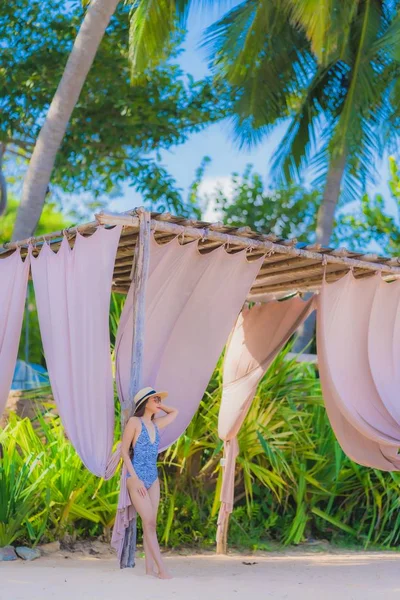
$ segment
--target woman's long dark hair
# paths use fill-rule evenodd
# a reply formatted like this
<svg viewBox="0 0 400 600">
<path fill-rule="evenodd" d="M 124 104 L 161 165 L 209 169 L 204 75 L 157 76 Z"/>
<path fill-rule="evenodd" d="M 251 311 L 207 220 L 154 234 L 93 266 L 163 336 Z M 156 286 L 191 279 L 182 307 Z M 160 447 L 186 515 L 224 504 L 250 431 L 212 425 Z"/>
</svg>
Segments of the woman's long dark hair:
<svg viewBox="0 0 400 600">
<path fill-rule="evenodd" d="M 146 406 L 148 402 L 148 399 L 146 399 L 134 412 L 132 416 L 138 417 L 142 417 L 144 415 Z M 151 418 L 152 420 L 154 417 L 154 413 Z"/>
<path fill-rule="evenodd" d="M 132 416 L 138 417 L 142 417 L 144 415 L 146 406 L 148 401 L 148 399 L 146 399 L 134 412 Z M 131 443 L 130 450 L 130 456 L 131 460 L 133 459 L 134 449 L 132 444 Z M 151 420 L 153 420 L 155 415 L 153 414 L 151 418 Z"/>
</svg>

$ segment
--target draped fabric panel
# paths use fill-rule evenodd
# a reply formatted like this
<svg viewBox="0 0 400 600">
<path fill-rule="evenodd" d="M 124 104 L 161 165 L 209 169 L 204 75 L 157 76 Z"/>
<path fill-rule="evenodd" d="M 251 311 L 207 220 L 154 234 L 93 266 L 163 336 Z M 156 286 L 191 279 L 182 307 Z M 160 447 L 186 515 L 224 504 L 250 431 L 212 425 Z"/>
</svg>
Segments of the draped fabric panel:
<svg viewBox="0 0 400 600">
<path fill-rule="evenodd" d="M 206 254 L 200 254 L 197 241 L 181 245 L 176 237 L 166 245 L 159 245 L 152 234 L 150 241 L 150 265 L 146 293 L 146 304 L 142 385 L 169 391 L 167 402 L 179 409 L 179 415 L 172 425 L 160 432 L 160 452 L 169 446 L 183 433 L 197 409 L 233 325 L 262 263 L 263 257 L 249 263 L 244 252 L 228 254 L 223 246 Z M 128 402 L 132 340 L 132 307 L 133 290 L 131 286 L 122 314 L 117 337 L 116 360 L 116 378 L 119 395 L 123 406 Z M 112 544 L 121 554 L 124 530 L 134 513 L 126 488 L 126 469 L 124 465 L 122 474 L 118 516 L 114 527 Z"/>
<path fill-rule="evenodd" d="M 351 459 L 363 465 L 390 471 L 400 469 L 400 458 L 398 451 L 400 444 L 400 426 L 398 394 L 398 383 L 400 378 L 398 358 L 400 349 L 398 315 L 400 294 L 400 282 L 386 283 L 377 275 L 363 279 L 356 279 L 350 271 L 346 276 L 331 284 L 323 283 L 318 305 L 317 335 L 318 361 L 324 400 L 332 427 L 343 450 Z"/>
<path fill-rule="evenodd" d="M 223 388 L 218 425 L 218 436 L 224 440 L 224 467 L 220 499 L 222 503 L 218 518 L 219 536 L 228 514 L 233 510 L 234 491 L 235 463 L 239 450 L 236 436 L 247 414 L 255 395 L 258 384 L 276 355 L 290 337 L 314 309 L 314 296 L 306 302 L 297 297 L 284 301 L 275 301 L 243 309 L 238 318 L 229 340 L 224 361 Z"/>
<path fill-rule="evenodd" d="M 11 385 L 17 358 L 23 319 L 30 262 L 29 257 L 22 261 L 19 249 L 8 257 L 0 260 L 0 384 L 0 416 L 6 405 Z"/>
<path fill-rule="evenodd" d="M 40 328 L 49 376 L 56 404 L 67 435 L 86 467 L 97 476 L 109 478 L 116 469 L 120 456 L 119 451 L 111 457 L 114 427 L 114 402 L 109 331 L 109 307 L 114 263 L 121 231 L 119 226 L 112 229 L 98 228 L 94 234 L 86 238 L 78 233 L 72 250 L 65 236 L 56 255 L 46 243 L 37 258 L 31 257 L 33 279 L 37 304 Z"/>
<path fill-rule="evenodd" d="M 199 253 L 197 242 L 181 245 L 177 238 L 161 247 L 151 235 L 149 279 L 146 290 L 146 302 L 143 370 L 143 385 L 150 385 L 157 389 L 166 389 L 170 395 L 168 401 L 179 409 L 179 416 L 172 425 L 160 432 L 160 452 L 173 443 L 187 427 L 198 406 L 236 318 L 261 265 L 262 259 L 249 263 L 244 252 L 229 255 L 222 246 L 206 254 Z M 132 341 L 132 304 L 133 290 L 131 286 L 122 314 L 117 336 L 116 357 L 116 376 L 118 391 L 122 402 L 126 403 L 129 392 L 130 368 Z"/>
</svg>

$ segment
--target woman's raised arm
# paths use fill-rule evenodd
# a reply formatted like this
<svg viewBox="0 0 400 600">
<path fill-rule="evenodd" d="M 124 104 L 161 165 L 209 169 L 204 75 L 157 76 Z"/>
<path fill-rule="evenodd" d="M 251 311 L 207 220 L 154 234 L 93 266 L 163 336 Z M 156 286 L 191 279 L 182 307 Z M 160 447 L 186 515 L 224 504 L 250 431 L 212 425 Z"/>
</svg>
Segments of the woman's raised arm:
<svg viewBox="0 0 400 600">
<path fill-rule="evenodd" d="M 171 407 L 169 407 L 163 404 L 158 404 L 159 408 L 165 412 L 166 414 L 167 415 L 156 419 L 156 423 L 158 428 L 161 429 L 165 427 L 171 423 L 175 420 L 178 414 L 178 409 Z"/>
</svg>

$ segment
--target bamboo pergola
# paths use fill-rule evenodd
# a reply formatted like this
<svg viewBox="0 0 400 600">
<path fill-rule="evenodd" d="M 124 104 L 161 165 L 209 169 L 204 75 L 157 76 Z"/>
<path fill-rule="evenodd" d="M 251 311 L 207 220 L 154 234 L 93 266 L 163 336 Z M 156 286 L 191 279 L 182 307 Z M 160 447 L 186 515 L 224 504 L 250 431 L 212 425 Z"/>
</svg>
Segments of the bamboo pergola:
<svg viewBox="0 0 400 600">
<path fill-rule="evenodd" d="M 185 244 L 198 240 L 200 253 L 208 253 L 223 243 L 230 254 L 245 250 L 249 261 L 254 260 L 264 255 L 264 261 L 248 296 L 247 301 L 261 301 L 297 292 L 317 291 L 321 286 L 325 269 L 328 283 L 339 279 L 351 269 L 356 277 L 366 277 L 380 271 L 384 279 L 391 279 L 400 274 L 400 257 L 392 258 L 349 251 L 343 248 L 337 249 L 313 245 L 299 244 L 296 239 L 284 240 L 273 234 L 254 231 L 249 227 L 238 228 L 227 226 L 220 222 L 214 223 L 188 219 L 166 213 L 152 213 L 150 226 L 158 243 L 164 244 L 179 236 L 180 243 Z M 29 242 L 34 246 L 33 254 L 38 253 L 45 239 L 56 252 L 65 234 L 68 239 L 72 247 L 78 230 L 81 235 L 88 236 L 92 235 L 99 224 L 107 226 L 124 225 L 119 244 L 114 270 L 113 291 L 127 294 L 131 281 L 132 263 L 139 234 L 139 218 L 135 209 L 122 214 L 104 213 L 97 214 L 94 222 L 22 241 L 4 244 L 0 251 L 0 258 L 6 257 L 19 246 L 22 256 L 26 255 Z"/>
<path fill-rule="evenodd" d="M 132 413 L 134 395 L 142 385 L 145 303 L 145 293 L 150 254 L 150 232 L 153 231 L 157 243 L 164 244 L 177 237 L 182 244 L 197 242 L 200 253 L 206 253 L 224 244 L 227 252 L 234 253 L 245 251 L 249 261 L 264 257 L 262 266 L 247 297 L 247 301 L 262 301 L 296 292 L 316 291 L 320 288 L 325 274 L 328 283 L 339 279 L 352 268 L 355 277 L 367 277 L 379 272 L 386 281 L 400 275 L 400 259 L 383 257 L 312 245 L 297 244 L 297 240 L 283 240 L 274 235 L 254 231 L 249 227 L 238 228 L 226 226 L 222 223 L 211 223 L 187 219 L 166 213 L 150 213 L 140 208 L 122 214 L 102 213 L 96 215 L 96 221 L 83 225 L 25 240 L 6 243 L 0 250 L 0 259 L 6 257 L 19 248 L 22 257 L 26 256 L 31 244 L 33 254 L 37 255 L 46 241 L 56 253 L 65 235 L 73 248 L 77 233 L 86 237 L 94 233 L 99 224 L 108 227 L 119 225 L 123 226 L 116 257 L 113 278 L 113 291 L 126 294 L 133 279 L 133 341 L 130 380 L 129 404 L 121 413 L 122 429 Z M 124 568 L 135 566 L 136 526 L 132 521 L 126 530 L 120 566 Z M 217 545 L 217 552 L 226 553 L 227 524 L 223 539 Z"/>
</svg>

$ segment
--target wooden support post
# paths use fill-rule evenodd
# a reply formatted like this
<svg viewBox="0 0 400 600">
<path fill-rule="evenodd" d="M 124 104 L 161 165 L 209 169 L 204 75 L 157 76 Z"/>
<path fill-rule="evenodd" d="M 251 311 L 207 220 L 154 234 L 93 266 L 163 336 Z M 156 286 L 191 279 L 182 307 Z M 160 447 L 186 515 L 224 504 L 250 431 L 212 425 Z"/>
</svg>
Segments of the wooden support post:
<svg viewBox="0 0 400 600">
<path fill-rule="evenodd" d="M 150 224 L 151 218 L 150 213 L 139 207 L 137 211 L 139 219 L 139 239 L 135 249 L 133 276 L 133 333 L 129 398 L 127 404 L 122 406 L 121 417 L 121 425 L 123 430 L 134 409 L 133 398 L 142 385 L 143 350 L 144 342 L 145 307 L 145 294 L 148 275 L 150 254 Z M 132 520 L 126 530 L 120 564 L 120 568 L 133 568 L 135 564 L 136 534 L 136 520 Z"/>
<path fill-rule="evenodd" d="M 217 546 L 216 550 L 217 554 L 227 554 L 227 549 L 228 535 L 230 515 L 233 510 L 234 502 L 235 467 L 237 457 L 239 453 L 239 448 L 237 438 L 238 437 L 234 436 L 224 441 L 224 455 L 220 462 L 222 469 L 222 477 L 220 495 L 220 509 L 218 517 L 217 534 L 216 536 Z M 228 345 L 231 338 L 229 335 Z"/>
<path fill-rule="evenodd" d="M 227 553 L 227 544 L 229 524 L 229 520 L 230 514 L 227 514 L 222 524 L 218 530 L 217 537 L 217 542 L 216 553 L 226 555 Z"/>
</svg>

